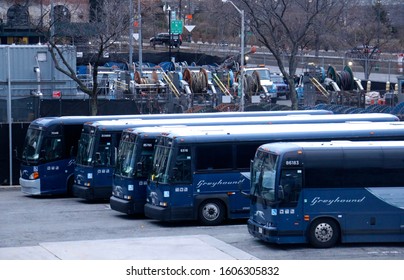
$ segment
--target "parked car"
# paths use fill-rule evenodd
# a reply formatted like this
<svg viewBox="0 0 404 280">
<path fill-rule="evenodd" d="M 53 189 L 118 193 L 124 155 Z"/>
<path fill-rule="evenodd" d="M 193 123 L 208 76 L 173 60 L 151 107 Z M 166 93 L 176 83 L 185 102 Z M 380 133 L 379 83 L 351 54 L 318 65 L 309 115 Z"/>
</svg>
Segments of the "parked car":
<svg viewBox="0 0 404 280">
<path fill-rule="evenodd" d="M 276 88 L 277 95 L 278 97 L 283 96 L 285 96 L 286 99 L 290 99 L 290 93 L 288 84 L 285 81 L 283 77 L 283 76 L 276 74 L 271 74 L 270 76 L 270 80 L 272 81 Z"/>
<path fill-rule="evenodd" d="M 171 41 L 170 38 L 170 34 L 168 33 L 159 33 L 155 36 L 150 38 L 150 46 L 151 44 L 154 48 L 156 45 L 160 45 L 169 46 L 171 43 L 171 46 L 175 47 L 179 47 L 182 43 L 182 36 L 179 34 L 171 34 Z"/>
</svg>

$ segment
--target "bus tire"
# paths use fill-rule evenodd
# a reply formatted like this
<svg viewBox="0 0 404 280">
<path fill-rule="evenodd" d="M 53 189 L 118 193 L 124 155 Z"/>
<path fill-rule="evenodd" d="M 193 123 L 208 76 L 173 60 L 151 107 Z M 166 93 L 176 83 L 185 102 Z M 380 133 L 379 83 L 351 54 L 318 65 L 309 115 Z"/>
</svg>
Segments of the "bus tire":
<svg viewBox="0 0 404 280">
<path fill-rule="evenodd" d="M 340 233 L 339 227 L 335 221 L 331 219 L 317 219 L 312 222 L 310 227 L 309 236 L 309 242 L 313 247 L 320 248 L 328 248 L 332 247 L 336 244 L 339 239 Z"/>
<path fill-rule="evenodd" d="M 199 207 L 199 211 L 198 218 L 201 224 L 211 226 L 218 225 L 222 223 L 224 221 L 225 217 L 225 209 L 224 205 L 221 201 L 217 200 L 206 200 L 201 203 Z"/>
</svg>

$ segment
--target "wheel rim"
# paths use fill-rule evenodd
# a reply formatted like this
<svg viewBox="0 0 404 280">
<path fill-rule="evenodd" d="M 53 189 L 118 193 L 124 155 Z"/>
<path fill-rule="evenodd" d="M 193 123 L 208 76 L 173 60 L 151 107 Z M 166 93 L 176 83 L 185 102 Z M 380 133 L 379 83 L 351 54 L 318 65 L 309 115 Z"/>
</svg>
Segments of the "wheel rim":
<svg viewBox="0 0 404 280">
<path fill-rule="evenodd" d="M 213 221 L 217 219 L 218 218 L 220 214 L 220 210 L 218 206 L 216 204 L 212 203 L 209 203 L 205 205 L 202 210 L 202 214 L 205 219 L 209 221 Z"/>
<path fill-rule="evenodd" d="M 327 242 L 331 240 L 334 234 L 333 229 L 331 225 L 327 223 L 321 223 L 316 226 L 314 234 L 316 239 L 321 242 Z"/>
</svg>

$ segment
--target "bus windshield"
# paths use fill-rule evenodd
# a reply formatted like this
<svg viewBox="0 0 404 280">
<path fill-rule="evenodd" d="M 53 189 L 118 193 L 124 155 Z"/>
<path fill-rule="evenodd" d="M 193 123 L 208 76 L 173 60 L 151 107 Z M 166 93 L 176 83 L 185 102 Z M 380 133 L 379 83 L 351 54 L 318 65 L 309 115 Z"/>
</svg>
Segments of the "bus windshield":
<svg viewBox="0 0 404 280">
<path fill-rule="evenodd" d="M 160 146 L 155 146 L 155 150 L 153 162 L 153 167 L 152 178 L 153 182 L 154 180 L 158 182 L 159 183 L 163 183 L 167 184 L 169 181 L 170 162 L 169 160 L 171 157 L 172 153 L 172 149 L 166 146 L 162 146 L 158 145 Z"/>
<path fill-rule="evenodd" d="M 82 133 L 79 141 L 78 150 L 76 161 L 76 164 L 85 165 L 90 165 L 92 161 L 93 150 L 94 146 L 94 136 L 91 135 L 87 133 Z"/>
<path fill-rule="evenodd" d="M 121 141 L 118 153 L 118 156 L 116 165 L 115 170 L 115 174 L 125 177 L 129 178 L 134 176 L 135 158 L 134 159 L 135 151 L 135 143 L 132 141 Z"/>
<path fill-rule="evenodd" d="M 251 194 L 254 195 L 259 196 L 271 202 L 275 202 L 275 190 L 276 168 L 278 157 L 277 155 L 261 152 L 263 151 L 258 151 L 253 164 L 252 169 L 252 174 L 251 181 L 253 182 L 251 185 Z"/>
<path fill-rule="evenodd" d="M 43 136 L 43 132 L 41 130 L 29 128 L 27 132 L 24 145 L 24 149 L 22 153 L 22 160 L 27 161 L 38 161 L 40 152 L 40 148 Z"/>
</svg>

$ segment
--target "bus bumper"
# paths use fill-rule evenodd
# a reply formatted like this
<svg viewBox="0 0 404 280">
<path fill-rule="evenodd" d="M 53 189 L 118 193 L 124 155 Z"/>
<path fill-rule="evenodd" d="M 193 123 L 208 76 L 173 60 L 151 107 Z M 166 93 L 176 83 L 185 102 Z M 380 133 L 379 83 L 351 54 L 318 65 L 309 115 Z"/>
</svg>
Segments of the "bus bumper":
<svg viewBox="0 0 404 280">
<path fill-rule="evenodd" d="M 171 212 L 170 209 L 157 206 L 146 203 L 144 207 L 144 210 L 145 216 L 150 218 L 162 221 L 168 221 L 172 220 L 171 216 Z"/>
<path fill-rule="evenodd" d="M 88 200 L 94 200 L 99 199 L 106 200 L 110 198 L 112 191 L 112 186 L 106 187 L 98 187 L 96 188 L 92 187 L 88 187 L 80 185 L 74 184 L 73 187 L 73 194 L 74 196 Z"/>
<path fill-rule="evenodd" d="M 87 200 L 91 200 L 95 198 L 94 197 L 93 189 L 83 186 L 75 184 L 73 184 L 73 195 L 76 197 L 82 198 Z"/>
<path fill-rule="evenodd" d="M 278 232 L 276 228 L 270 228 L 264 227 L 260 224 L 257 223 L 250 219 L 249 218 L 247 224 L 249 233 L 253 236 L 261 240 L 268 242 L 274 243 L 278 243 L 279 241 Z"/>
<path fill-rule="evenodd" d="M 131 200 L 126 200 L 118 197 L 112 196 L 110 198 L 110 205 L 111 209 L 119 212 L 129 214 L 127 215 L 135 214 L 140 213 L 138 214 L 144 213 L 144 200 L 143 202 Z"/>
<path fill-rule="evenodd" d="M 41 195 L 40 179 L 30 180 L 24 179 L 20 177 L 19 179 L 19 183 L 21 187 L 21 192 L 30 195 Z"/>
<path fill-rule="evenodd" d="M 158 206 L 147 203 L 146 203 L 144 207 L 144 210 L 145 216 L 156 220 L 164 221 L 187 220 L 195 220 L 196 218 L 196 214 L 194 214 L 194 212 L 193 207 L 179 207 L 175 209 Z"/>
</svg>

